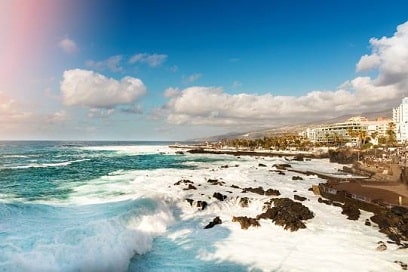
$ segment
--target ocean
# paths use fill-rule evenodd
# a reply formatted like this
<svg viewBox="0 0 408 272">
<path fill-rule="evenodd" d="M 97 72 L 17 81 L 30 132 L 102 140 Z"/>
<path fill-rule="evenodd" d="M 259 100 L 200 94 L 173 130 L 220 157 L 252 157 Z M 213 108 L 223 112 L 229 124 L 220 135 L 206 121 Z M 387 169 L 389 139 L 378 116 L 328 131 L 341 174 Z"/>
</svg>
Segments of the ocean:
<svg viewBox="0 0 408 272">
<path fill-rule="evenodd" d="M 379 241 L 388 241 L 387 237 L 379 232 L 375 224 L 367 227 L 363 222 L 373 214 L 362 211 L 359 221 L 351 221 L 341 214 L 341 208 L 322 204 L 309 188 L 313 185 L 325 181 L 315 176 L 307 176 L 288 171 L 280 174 L 273 165 L 285 163 L 298 170 L 315 170 L 326 173 L 337 173 L 343 165 L 334 164 L 325 159 L 316 159 L 301 162 L 282 157 L 260 157 L 178 153 L 164 142 L 0 142 L 0 271 L 400 271 L 401 267 L 394 261 L 408 262 L 407 250 L 388 243 L 386 251 L 376 251 Z M 232 221 L 232 216 L 246 216 L 253 217 L 262 212 L 264 205 L 271 197 L 248 192 L 244 193 L 242 188 L 259 187 L 279 190 L 282 197 L 294 198 L 294 194 L 305 197 L 303 204 L 314 213 L 314 218 L 305 221 L 306 227 L 295 232 L 288 231 L 268 220 L 260 220 L 260 226 L 241 229 L 240 224 Z M 209 229 L 203 228 L 217 216 L 223 221 Z M 239 200 L 243 197 L 249 197 L 248 207 L 242 207 Z M 213 196 L 216 191 L 227 197 L 223 202 Z M 204 210 L 196 206 L 197 201 L 205 201 L 208 205 Z M 293 180 L 292 176 L 301 176 L 304 180 Z M 217 179 L 216 185 L 207 181 Z"/>
</svg>

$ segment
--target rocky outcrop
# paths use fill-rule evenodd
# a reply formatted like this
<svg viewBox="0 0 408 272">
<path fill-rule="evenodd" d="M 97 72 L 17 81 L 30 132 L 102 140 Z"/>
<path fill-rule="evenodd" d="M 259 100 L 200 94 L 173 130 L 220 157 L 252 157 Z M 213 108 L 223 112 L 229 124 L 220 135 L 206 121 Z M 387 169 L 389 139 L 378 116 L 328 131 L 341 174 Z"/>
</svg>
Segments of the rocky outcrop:
<svg viewBox="0 0 408 272">
<path fill-rule="evenodd" d="M 174 183 L 174 185 L 181 185 L 182 183 L 187 185 L 188 184 L 193 184 L 195 183 L 189 180 L 183 179 L 181 180 L 177 181 L 179 182 Z"/>
<path fill-rule="evenodd" d="M 342 213 L 343 214 L 347 215 L 347 219 L 352 220 L 358 220 L 360 215 L 360 210 L 355 206 L 349 203 L 345 203 L 342 207 L 343 210 Z"/>
<path fill-rule="evenodd" d="M 380 213 L 378 213 L 371 217 L 371 221 L 377 224 L 381 232 L 387 235 L 389 239 L 406 248 L 408 245 L 406 242 L 408 241 L 408 212 L 406 208 L 402 207 L 395 207 L 390 210 L 385 211 Z"/>
<path fill-rule="evenodd" d="M 266 203 L 268 207 L 268 205 L 274 204 L 274 207 L 267 208 L 265 212 L 257 216 L 256 219 L 270 219 L 277 225 L 284 227 L 285 230 L 296 231 L 302 228 L 307 228 L 303 220 L 313 219 L 314 215 L 307 207 L 298 202 L 296 202 L 288 198 L 278 198 L 276 199 L 271 199 L 270 203 Z"/>
<path fill-rule="evenodd" d="M 241 197 L 239 201 L 240 206 L 243 207 L 248 207 L 250 202 L 249 198 L 247 197 Z"/>
<path fill-rule="evenodd" d="M 303 180 L 303 178 L 299 176 L 294 176 L 293 175 L 292 180 L 296 181 L 297 180 Z"/>
<path fill-rule="evenodd" d="M 275 196 L 279 196 L 280 194 L 279 190 L 272 189 L 268 189 L 265 191 L 262 186 L 255 188 L 250 187 L 246 188 L 244 188 L 242 192 L 244 193 L 249 192 L 255 193 L 260 195 Z"/>
<path fill-rule="evenodd" d="M 221 201 L 224 201 L 227 197 L 227 196 L 222 194 L 218 192 L 215 192 L 213 195 L 213 197 Z"/>
<path fill-rule="evenodd" d="M 200 210 L 204 210 L 208 205 L 209 204 L 205 201 L 196 201 L 192 199 L 189 198 L 185 200 L 190 204 L 190 206 L 194 207 L 192 206 L 194 206 L 198 208 Z"/>
<path fill-rule="evenodd" d="M 338 149 L 336 150 L 329 150 L 329 156 L 330 162 L 334 162 L 342 164 L 352 164 L 360 159 L 360 161 L 363 157 L 363 153 L 362 155 L 361 151 L 359 155 L 358 151 L 354 151 L 350 149 Z"/>
<path fill-rule="evenodd" d="M 297 195 L 294 195 L 294 198 L 295 200 L 303 202 L 304 201 L 308 198 Z"/>
<path fill-rule="evenodd" d="M 239 222 L 241 226 L 241 229 L 247 229 L 252 226 L 257 227 L 261 226 L 260 225 L 257 219 L 253 218 L 250 218 L 246 216 L 237 216 L 239 217 L 234 216 L 232 219 L 232 222 Z"/>
<path fill-rule="evenodd" d="M 188 184 L 188 187 L 183 189 L 184 190 L 197 190 L 197 189 L 194 185 L 190 184 Z"/>
<path fill-rule="evenodd" d="M 275 164 L 271 167 L 274 167 L 279 170 L 288 170 L 286 169 L 291 167 L 291 165 L 289 164 Z"/>
<path fill-rule="evenodd" d="M 218 216 L 214 218 L 209 224 L 204 227 L 204 229 L 206 229 L 213 228 L 215 225 L 222 224 L 222 221 Z"/>
<path fill-rule="evenodd" d="M 216 179 L 208 179 L 207 182 L 213 185 L 218 185 L 223 186 L 225 183 Z"/>
</svg>

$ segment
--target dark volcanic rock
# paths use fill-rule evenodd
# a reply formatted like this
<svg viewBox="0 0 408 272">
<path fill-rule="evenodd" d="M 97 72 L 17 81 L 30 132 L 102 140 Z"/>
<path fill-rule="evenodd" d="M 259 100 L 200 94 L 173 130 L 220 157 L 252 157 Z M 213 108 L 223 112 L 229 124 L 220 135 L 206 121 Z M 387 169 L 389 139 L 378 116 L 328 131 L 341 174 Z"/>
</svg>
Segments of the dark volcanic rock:
<svg viewBox="0 0 408 272">
<path fill-rule="evenodd" d="M 293 160 L 296 161 L 304 161 L 304 155 L 300 154 L 297 154 L 294 158 Z"/>
<path fill-rule="evenodd" d="M 240 187 L 236 185 L 231 185 L 231 188 L 240 189 Z"/>
<path fill-rule="evenodd" d="M 299 176 L 294 176 L 293 175 L 292 180 L 303 180 L 303 178 Z"/>
<path fill-rule="evenodd" d="M 258 166 L 261 167 L 267 167 L 265 164 L 259 163 Z"/>
<path fill-rule="evenodd" d="M 391 240 L 396 242 L 398 245 L 402 245 L 401 241 L 408 241 L 408 221 L 405 217 L 406 214 L 398 215 L 401 214 L 400 209 L 391 210 L 376 214 L 370 218 L 374 223 L 378 224 L 380 231 L 388 236 Z M 398 214 L 394 213 L 397 211 Z"/>
<path fill-rule="evenodd" d="M 308 198 L 304 197 L 298 195 L 294 195 L 294 199 L 300 201 L 304 201 Z"/>
<path fill-rule="evenodd" d="M 358 157 L 361 160 L 363 158 L 363 154 L 360 154 L 359 156 L 358 152 L 355 152 L 349 149 L 344 149 L 342 150 L 339 149 L 335 150 L 329 150 L 329 154 L 330 162 L 334 162 L 342 164 L 353 164 L 353 163 L 358 161 Z"/>
<path fill-rule="evenodd" d="M 211 222 L 207 225 L 203 228 L 206 229 L 213 228 L 215 225 L 222 224 L 222 221 L 218 216 L 214 218 L 212 222 Z"/>
<path fill-rule="evenodd" d="M 393 263 L 399 264 L 401 266 L 402 270 L 408 270 L 408 265 L 405 263 L 401 261 L 396 261 Z"/>
<path fill-rule="evenodd" d="M 213 197 L 221 201 L 224 201 L 227 197 L 227 196 L 217 192 L 216 191 L 213 195 Z"/>
<path fill-rule="evenodd" d="M 278 196 L 280 195 L 280 191 L 278 190 L 273 189 L 269 189 L 265 191 L 265 195 L 268 196 Z"/>
<path fill-rule="evenodd" d="M 367 226 L 371 226 L 371 223 L 369 219 L 366 219 L 365 222 L 366 227 Z"/>
<path fill-rule="evenodd" d="M 193 184 L 195 183 L 189 180 L 180 180 L 173 185 L 180 185 L 181 183 L 188 184 Z"/>
<path fill-rule="evenodd" d="M 275 167 L 277 169 L 282 170 L 286 170 L 286 169 L 291 167 L 291 165 L 289 164 L 275 164 L 271 167 Z"/>
<path fill-rule="evenodd" d="M 193 206 L 194 202 L 195 202 L 197 208 L 201 209 L 199 210 L 204 210 L 208 205 L 209 204 L 205 201 L 196 201 L 196 203 L 193 199 L 189 199 L 189 198 L 185 200 L 191 205 L 189 206 Z"/>
<path fill-rule="evenodd" d="M 305 206 L 288 198 L 278 198 L 270 200 L 274 205 L 274 207 L 270 207 L 263 213 L 258 215 L 255 219 L 270 219 L 277 225 L 283 226 L 285 230 L 296 231 L 301 228 L 307 228 L 303 221 L 313 218 L 314 214 Z"/>
<path fill-rule="evenodd" d="M 221 186 L 225 184 L 224 182 L 220 181 L 219 181 L 216 179 L 210 179 L 208 180 L 207 181 L 207 182 L 213 185 L 219 185 Z"/>
<path fill-rule="evenodd" d="M 250 226 L 259 227 L 260 225 L 256 218 L 250 218 L 246 216 L 242 216 L 236 217 L 235 216 L 232 218 L 232 222 L 239 222 L 241 226 L 241 229 L 248 229 Z"/>
<path fill-rule="evenodd" d="M 358 220 L 360 215 L 360 210 L 355 206 L 349 203 L 345 203 L 342 208 L 343 209 L 342 214 L 344 214 L 348 216 L 347 219 L 352 220 Z"/>
<path fill-rule="evenodd" d="M 333 201 L 331 200 L 327 200 L 320 197 L 319 196 L 318 201 L 319 203 L 323 203 L 327 205 L 332 205 L 333 203 Z M 342 204 L 341 207 L 343 206 Z"/>
<path fill-rule="evenodd" d="M 256 188 L 247 187 L 249 188 L 244 188 L 243 191 L 244 193 L 249 192 L 255 193 L 260 195 L 264 195 L 265 192 L 263 188 L 261 186 Z"/>
<path fill-rule="evenodd" d="M 189 183 L 188 187 L 183 189 L 184 190 L 197 190 L 197 189 L 194 185 L 190 184 Z"/>
<path fill-rule="evenodd" d="M 249 198 L 247 197 L 241 197 L 239 201 L 240 206 L 243 207 L 248 207 L 250 202 Z"/>
</svg>

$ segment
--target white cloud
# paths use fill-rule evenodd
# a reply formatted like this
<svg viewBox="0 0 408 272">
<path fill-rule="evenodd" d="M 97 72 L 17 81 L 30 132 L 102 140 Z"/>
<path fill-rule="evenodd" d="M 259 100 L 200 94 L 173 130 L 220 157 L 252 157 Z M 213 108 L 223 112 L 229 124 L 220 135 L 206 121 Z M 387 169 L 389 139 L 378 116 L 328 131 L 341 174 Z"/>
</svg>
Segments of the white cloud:
<svg viewBox="0 0 408 272">
<path fill-rule="evenodd" d="M 75 53 L 79 50 L 78 47 L 74 41 L 68 38 L 63 38 L 65 39 L 60 40 L 58 44 L 59 47 L 65 52 L 71 54 Z"/>
<path fill-rule="evenodd" d="M 64 104 L 70 106 L 78 105 L 93 108 L 112 108 L 119 105 L 133 104 L 138 98 L 146 93 L 146 88 L 141 80 L 139 79 L 127 76 L 119 80 L 108 78 L 98 73 L 87 70 L 75 69 L 65 71 L 63 75 L 63 79 L 60 84 L 60 89 L 62 93 Z"/>
<path fill-rule="evenodd" d="M 165 116 L 168 122 L 174 124 L 186 124 L 216 126 L 231 126 L 244 128 L 265 126 L 270 127 L 281 125 L 299 123 L 306 121 L 318 121 L 346 114 L 359 114 L 365 112 L 373 112 L 391 109 L 400 103 L 402 97 L 408 96 L 408 22 L 398 26 L 396 33 L 391 38 L 384 37 L 380 39 L 371 38 L 372 54 L 362 56 L 356 67 L 358 71 L 376 69 L 377 73 L 375 78 L 360 76 L 347 81 L 335 90 L 313 91 L 301 96 L 275 96 L 271 94 L 258 95 L 254 94 L 229 94 L 221 88 L 196 86 L 180 90 L 171 88 L 165 91 L 165 95 L 168 99 L 167 103 L 159 109 L 154 110 L 155 115 Z"/>
<path fill-rule="evenodd" d="M 202 76 L 202 74 L 200 73 L 195 73 L 193 74 L 192 74 L 186 77 L 187 76 L 183 76 L 183 82 L 187 84 L 187 83 L 191 83 L 201 78 Z"/>
<path fill-rule="evenodd" d="M 364 55 L 356 66 L 358 71 L 378 68 L 378 76 L 374 82 L 377 85 L 400 85 L 396 88 L 408 88 L 408 22 L 397 26 L 397 30 L 391 38 L 383 37 L 379 39 L 375 38 L 370 39 L 372 51 L 371 55 Z"/>
<path fill-rule="evenodd" d="M 88 67 L 93 69 L 102 71 L 108 69 L 113 72 L 119 72 L 123 71 L 123 69 L 120 65 L 120 61 L 121 62 L 123 57 L 121 55 L 117 55 L 115 56 L 109 57 L 108 59 L 101 61 L 96 61 L 90 60 L 86 61 L 85 65 Z"/>
<path fill-rule="evenodd" d="M 112 115 L 115 111 L 115 109 L 107 109 L 91 108 L 88 112 L 88 117 L 91 118 L 106 118 Z"/>
<path fill-rule="evenodd" d="M 167 55 L 163 54 L 153 54 L 143 53 L 139 53 L 134 55 L 129 59 L 129 62 L 130 64 L 141 63 L 149 65 L 151 67 L 155 67 L 159 66 L 166 61 L 167 57 Z"/>
</svg>

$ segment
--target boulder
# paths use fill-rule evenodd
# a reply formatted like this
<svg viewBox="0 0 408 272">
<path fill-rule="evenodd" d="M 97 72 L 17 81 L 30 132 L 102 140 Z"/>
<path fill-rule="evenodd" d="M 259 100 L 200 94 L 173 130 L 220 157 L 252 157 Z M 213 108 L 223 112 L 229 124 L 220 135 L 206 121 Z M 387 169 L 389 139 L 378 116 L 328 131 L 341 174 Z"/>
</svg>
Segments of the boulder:
<svg viewBox="0 0 408 272">
<path fill-rule="evenodd" d="M 303 201 L 302 202 L 306 200 L 308 198 L 297 195 L 294 195 L 294 199 L 299 201 Z"/>
<path fill-rule="evenodd" d="M 232 219 L 232 222 L 239 222 L 241 226 L 241 229 L 248 229 L 250 226 L 259 227 L 260 225 L 256 218 L 250 218 L 246 216 L 237 216 L 239 217 L 234 216 Z"/>
<path fill-rule="evenodd" d="M 248 207 L 250 202 L 249 198 L 247 197 L 241 197 L 239 201 L 240 206 L 243 207 Z"/>
<path fill-rule="evenodd" d="M 355 206 L 349 203 L 345 203 L 342 208 L 343 209 L 342 214 L 343 214 L 347 215 L 347 219 L 352 220 L 358 220 L 360 215 L 360 210 Z"/>
<path fill-rule="evenodd" d="M 288 198 L 277 198 L 272 200 L 269 202 L 274 204 L 274 207 L 270 207 L 263 213 L 258 215 L 255 219 L 270 219 L 277 225 L 283 226 L 285 230 L 296 231 L 301 228 L 307 228 L 303 220 L 307 220 L 313 218 L 314 214 L 305 206 Z"/>
<path fill-rule="evenodd" d="M 303 180 L 303 178 L 299 176 L 294 176 L 293 175 L 292 180 L 296 181 L 297 180 Z"/>
<path fill-rule="evenodd" d="M 206 229 L 213 228 L 215 225 L 222 224 L 222 221 L 218 216 L 214 218 L 209 224 L 204 227 L 204 229 Z"/>
<path fill-rule="evenodd" d="M 213 197 L 221 201 L 224 201 L 227 197 L 227 196 L 217 192 L 216 191 L 213 195 Z"/>
<path fill-rule="evenodd" d="M 187 198 L 186 201 L 191 205 L 189 206 L 193 206 L 195 202 L 196 207 L 200 209 L 198 210 L 204 210 L 208 205 L 209 204 L 205 201 L 195 201 L 192 199 Z"/>
<path fill-rule="evenodd" d="M 378 244 L 377 248 L 375 249 L 378 251 L 383 251 L 387 250 L 387 246 L 386 245 L 383 241 L 379 241 Z"/>
<path fill-rule="evenodd" d="M 197 189 L 194 185 L 190 184 L 188 184 L 188 187 L 183 189 L 184 190 L 197 190 Z"/>
<path fill-rule="evenodd" d="M 219 185 L 221 186 L 225 184 L 224 182 L 220 181 L 219 181 L 216 179 L 208 179 L 207 182 L 213 185 Z"/>
<path fill-rule="evenodd" d="M 261 167 L 267 167 L 265 164 L 259 163 L 258 166 Z"/>
<path fill-rule="evenodd" d="M 280 195 L 280 191 L 278 190 L 273 189 L 269 189 L 265 191 L 265 195 L 268 196 L 278 196 Z"/>
<path fill-rule="evenodd" d="M 180 180 L 173 185 L 180 185 L 181 183 L 188 184 L 193 184 L 195 183 L 189 180 L 186 180 L 182 179 L 184 180 Z"/>
</svg>

